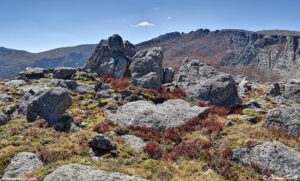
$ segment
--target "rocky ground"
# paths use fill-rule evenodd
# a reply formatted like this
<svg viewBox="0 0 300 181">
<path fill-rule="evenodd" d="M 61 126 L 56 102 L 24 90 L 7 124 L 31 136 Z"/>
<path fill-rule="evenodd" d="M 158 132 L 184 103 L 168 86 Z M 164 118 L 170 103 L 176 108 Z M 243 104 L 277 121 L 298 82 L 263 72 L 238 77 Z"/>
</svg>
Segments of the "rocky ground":
<svg viewBox="0 0 300 181">
<path fill-rule="evenodd" d="M 177 76 L 171 68 L 163 68 L 163 52 L 161 48 L 152 48 L 135 52 L 134 45 L 115 34 L 107 40 L 101 41 L 93 54 L 84 67 L 78 69 L 63 67 L 55 69 L 27 68 L 14 79 L 0 81 L 0 177 L 4 180 L 19 178 L 26 180 L 34 179 L 47 181 L 64 180 L 135 180 L 261 180 L 265 178 L 283 178 L 289 180 L 300 180 L 300 80 L 292 80 L 284 82 L 262 84 L 220 72 L 213 68 L 196 60 L 184 59 Z"/>
</svg>

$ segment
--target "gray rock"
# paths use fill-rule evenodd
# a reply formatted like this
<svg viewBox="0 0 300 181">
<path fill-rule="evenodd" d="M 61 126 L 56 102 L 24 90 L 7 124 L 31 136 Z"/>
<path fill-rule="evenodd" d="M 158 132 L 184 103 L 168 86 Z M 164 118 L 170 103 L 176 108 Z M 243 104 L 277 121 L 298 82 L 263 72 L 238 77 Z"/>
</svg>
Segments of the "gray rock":
<svg viewBox="0 0 300 181">
<path fill-rule="evenodd" d="M 97 92 L 95 98 L 97 99 L 106 98 L 110 98 L 111 96 L 108 90 L 104 90 Z"/>
<path fill-rule="evenodd" d="M 266 119 L 265 123 L 262 125 L 266 128 L 272 127 L 276 127 L 284 131 L 289 135 L 294 136 L 300 136 L 300 108 L 295 108 L 289 107 L 291 108 L 277 108 L 270 111 L 269 112 Z"/>
<path fill-rule="evenodd" d="M 9 95 L 5 94 L 1 94 L 0 92 L 0 105 L 6 102 L 11 102 L 13 99 L 13 97 Z"/>
<path fill-rule="evenodd" d="M 18 86 L 16 87 L 26 85 L 26 82 L 23 80 L 12 80 L 5 82 L 5 85 L 8 86 Z"/>
<path fill-rule="evenodd" d="M 163 69 L 164 73 L 163 81 L 164 85 L 166 83 L 171 83 L 173 81 L 175 74 L 175 72 L 173 68 L 165 68 Z"/>
<path fill-rule="evenodd" d="M 96 156 L 99 156 L 109 152 L 116 149 L 117 148 L 115 143 L 113 142 L 108 138 L 101 134 L 97 135 L 96 135 L 89 144 L 93 151 Z"/>
<path fill-rule="evenodd" d="M 100 82 L 97 82 L 94 88 L 94 89 L 96 92 L 109 89 L 110 87 L 108 84 Z"/>
<path fill-rule="evenodd" d="M 108 40 L 102 40 L 96 48 L 94 52 L 87 62 L 84 68 L 84 69 L 89 70 L 95 72 L 100 76 L 105 76 L 117 78 L 122 78 L 124 75 L 128 67 L 129 63 L 127 56 L 133 55 L 134 53 L 134 47 L 131 43 L 127 42 L 124 44 L 122 38 L 118 35 L 114 35 L 110 37 L 109 36 Z"/>
<path fill-rule="evenodd" d="M 3 125 L 7 124 L 9 120 L 9 116 L 8 116 L 4 113 L 1 111 L 0 112 L 0 126 Z"/>
<path fill-rule="evenodd" d="M 283 95 L 282 96 L 283 98 L 293 101 L 295 103 L 296 103 L 300 104 L 300 78 L 297 82 L 297 80 L 290 80 L 290 82 L 289 83 L 285 85 L 285 90 Z"/>
<path fill-rule="evenodd" d="M 27 112 L 27 120 L 30 121 L 35 121 L 39 116 L 47 121 L 49 125 L 53 125 L 59 121 L 63 116 L 64 113 L 66 109 L 70 107 L 72 103 L 72 99 L 69 93 L 66 89 L 60 88 L 53 88 L 46 90 L 39 93 L 35 95 L 34 96 L 28 103 Z"/>
<path fill-rule="evenodd" d="M 237 161 L 244 164 L 255 164 L 262 170 L 267 169 L 273 174 L 277 176 L 282 177 L 289 180 L 296 180 L 300 179 L 300 152 L 277 141 L 270 142 L 266 142 L 255 146 L 250 148 L 241 148 L 233 150 L 233 158 Z"/>
<path fill-rule="evenodd" d="M 126 97 L 125 98 L 126 101 L 131 102 L 132 102 L 140 100 L 140 99 L 137 95 L 131 94 L 133 95 L 130 95 Z"/>
<path fill-rule="evenodd" d="M 4 114 L 10 115 L 14 113 L 19 107 L 19 105 L 17 104 L 12 104 L 8 106 L 7 106 L 4 111 L 6 113 Z"/>
<path fill-rule="evenodd" d="M 69 79 L 76 73 L 76 69 L 75 68 L 67 67 L 61 67 L 54 69 L 53 76 L 54 78 L 59 79 Z"/>
<path fill-rule="evenodd" d="M 244 108 L 253 108 L 251 109 L 261 108 L 261 105 L 257 102 L 255 100 L 251 100 L 242 105 Z"/>
<path fill-rule="evenodd" d="M 14 179 L 19 178 L 25 177 L 27 173 L 28 174 L 31 173 L 42 167 L 43 167 L 43 163 L 37 155 L 33 153 L 27 152 L 23 152 L 19 153 L 13 158 L 8 166 L 5 170 L 5 172 L 2 178 L 2 180 Z"/>
<path fill-rule="evenodd" d="M 132 59 L 132 63 L 130 64 L 131 76 L 135 85 L 140 86 L 144 88 L 148 88 L 159 89 L 164 77 L 163 78 L 164 74 L 162 66 L 163 54 L 162 49 L 159 47 L 153 47 L 155 48 L 145 49 L 147 50 L 142 50 L 136 53 Z"/>
<path fill-rule="evenodd" d="M 72 90 L 76 90 L 77 86 L 78 88 L 78 83 L 74 80 L 64 80 L 54 79 L 52 84 L 57 87 L 68 88 L 66 89 Z"/>
<path fill-rule="evenodd" d="M 146 180 L 139 177 L 131 176 L 124 174 L 115 172 L 111 173 L 105 171 L 99 170 L 97 170 L 89 166 L 82 165 L 78 164 L 68 164 L 70 165 L 65 165 L 61 167 L 60 167 L 47 176 L 45 177 L 44 181 L 144 181 Z"/>
<path fill-rule="evenodd" d="M 108 116 L 111 121 L 121 123 L 127 125 L 133 125 L 144 126 L 154 128 L 160 130 L 164 130 L 173 127 L 177 127 L 183 124 L 191 118 L 198 116 L 201 117 L 205 117 L 210 109 L 206 107 L 200 107 L 194 106 L 187 102 L 183 100 L 178 99 L 176 100 L 169 100 L 161 104 L 154 104 L 153 102 L 140 100 L 140 101 L 131 102 L 119 107 L 116 113 L 108 112 Z"/>
<path fill-rule="evenodd" d="M 240 102 L 240 100 L 235 82 L 231 75 L 223 73 L 218 71 L 214 68 L 196 60 L 185 59 L 182 63 L 179 74 L 177 82 L 179 86 L 185 89 L 189 97 L 197 100 L 208 101 L 212 104 L 225 107 L 237 106 Z"/>
<path fill-rule="evenodd" d="M 138 151 L 142 151 L 146 143 L 143 141 L 144 140 L 136 136 L 132 135 L 122 135 L 121 137 L 122 141 L 123 141 L 133 148 L 134 150 Z"/>
<path fill-rule="evenodd" d="M 92 85 L 80 83 L 78 83 L 78 86 L 76 88 L 77 93 L 82 94 L 90 94 L 94 92 L 94 86 Z"/>
<path fill-rule="evenodd" d="M 39 68 L 31 68 L 29 67 L 27 68 L 23 71 L 19 73 L 19 75 L 21 78 L 32 79 L 39 79 L 45 77 L 45 76 L 48 72 L 48 70 L 47 69 Z"/>
<path fill-rule="evenodd" d="M 270 95 L 274 97 L 279 96 L 281 95 L 281 91 L 279 83 L 275 83 L 271 84 L 268 88 L 269 89 L 267 93 L 267 95 Z"/>
</svg>

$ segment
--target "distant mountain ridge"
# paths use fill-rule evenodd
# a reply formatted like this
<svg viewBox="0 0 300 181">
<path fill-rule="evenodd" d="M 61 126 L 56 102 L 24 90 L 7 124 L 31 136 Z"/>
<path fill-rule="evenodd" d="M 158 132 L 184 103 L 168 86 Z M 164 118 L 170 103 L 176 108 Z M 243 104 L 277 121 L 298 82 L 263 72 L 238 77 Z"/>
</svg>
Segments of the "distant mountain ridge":
<svg viewBox="0 0 300 181">
<path fill-rule="evenodd" d="M 300 32 L 283 30 L 265 30 L 254 32 L 245 30 L 229 29 L 211 31 L 207 29 L 200 29 L 187 33 L 173 32 L 162 35 L 147 41 L 136 44 L 136 49 L 139 50 L 156 46 L 161 46 L 164 51 L 164 64 L 178 70 L 181 61 L 186 57 L 194 58 L 212 65 L 222 70 L 236 74 L 246 75 L 251 79 L 255 79 L 264 81 L 277 79 L 281 77 L 288 78 L 300 78 L 300 48 L 299 43 Z M 68 66 L 75 67 L 82 66 L 91 55 L 97 44 L 89 44 L 70 47 L 60 48 L 38 53 L 32 53 L 24 51 L 2 48 L 0 46 L 0 78 L 7 78 L 15 75 L 28 66 L 49 68 L 63 66 Z"/>
</svg>

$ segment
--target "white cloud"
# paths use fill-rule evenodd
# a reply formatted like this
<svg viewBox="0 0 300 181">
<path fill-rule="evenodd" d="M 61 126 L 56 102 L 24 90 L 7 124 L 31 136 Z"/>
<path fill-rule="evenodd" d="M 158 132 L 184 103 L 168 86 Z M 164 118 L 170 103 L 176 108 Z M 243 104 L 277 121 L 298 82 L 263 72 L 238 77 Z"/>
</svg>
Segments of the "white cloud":
<svg viewBox="0 0 300 181">
<path fill-rule="evenodd" d="M 166 18 L 169 20 L 171 20 L 173 18 L 170 16 Z"/>
<path fill-rule="evenodd" d="M 151 27 L 155 26 L 155 24 L 147 22 L 148 21 L 144 21 L 140 23 L 139 22 L 136 26 L 135 24 L 135 27 Z"/>
<path fill-rule="evenodd" d="M 156 11 L 160 10 L 160 7 L 155 7 L 152 9 Z"/>
</svg>

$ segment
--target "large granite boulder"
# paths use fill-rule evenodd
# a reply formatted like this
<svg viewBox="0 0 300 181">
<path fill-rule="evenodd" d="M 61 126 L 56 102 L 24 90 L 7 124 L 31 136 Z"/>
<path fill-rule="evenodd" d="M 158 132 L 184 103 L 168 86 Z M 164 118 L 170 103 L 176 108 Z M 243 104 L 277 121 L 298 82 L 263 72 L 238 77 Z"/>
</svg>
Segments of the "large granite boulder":
<svg viewBox="0 0 300 181">
<path fill-rule="evenodd" d="M 236 106 L 240 103 L 240 99 L 238 95 L 237 87 L 234 80 L 232 76 L 218 71 L 214 68 L 198 61 L 197 60 L 185 59 L 182 63 L 178 77 L 177 82 L 179 86 L 185 89 L 189 97 L 196 100 L 207 101 L 211 103 L 219 106 L 228 107 Z"/>
<path fill-rule="evenodd" d="M 135 50 L 133 45 L 129 42 L 128 41 L 124 43 L 122 39 L 119 35 L 114 35 L 110 37 L 109 36 L 108 40 L 102 40 L 96 48 L 94 52 L 87 62 L 84 68 L 84 69 L 89 70 L 95 72 L 100 76 L 104 76 L 118 78 L 122 78 L 124 75 L 129 65 L 130 60 L 129 58 L 134 54 Z"/>
<path fill-rule="evenodd" d="M 183 124 L 191 118 L 198 116 L 200 117 L 204 117 L 208 114 L 209 108 L 205 107 L 200 107 L 194 106 L 187 102 L 183 100 L 179 99 L 172 100 L 168 100 L 161 104 L 155 104 L 150 101 L 145 101 L 141 100 L 133 102 L 130 102 L 118 108 L 117 113 L 107 112 L 110 120 L 114 122 L 121 123 L 127 125 L 131 125 L 144 126 L 154 128 L 160 130 L 164 130 L 173 127 L 177 127 Z"/>
<path fill-rule="evenodd" d="M 5 170 L 5 172 L 2 178 L 2 180 L 8 180 L 13 179 L 20 178 L 20 179 L 26 176 L 26 174 L 30 174 L 31 173 L 42 167 L 43 167 L 43 163 L 37 155 L 33 153 L 27 152 L 23 152 L 19 153 L 12 159 L 10 163 Z"/>
<path fill-rule="evenodd" d="M 75 68 L 67 67 L 61 67 L 54 69 L 53 73 L 53 77 L 57 79 L 69 79 L 76 73 L 76 69 Z"/>
<path fill-rule="evenodd" d="M 277 108 L 270 111 L 269 112 L 267 116 L 266 120 L 263 126 L 266 128 L 273 127 L 279 128 L 280 129 L 286 132 L 286 134 L 293 136 L 300 136 L 300 108 L 294 108 L 290 107 L 288 108 Z"/>
<path fill-rule="evenodd" d="M 163 55 L 162 48 L 158 47 L 148 49 L 139 51 L 135 54 L 130 65 L 131 76 L 135 85 L 145 88 L 159 89 L 162 82 L 163 82 L 164 76 L 164 72 L 162 67 Z"/>
<path fill-rule="evenodd" d="M 27 112 L 27 120 L 30 121 L 35 121 L 38 117 L 45 119 L 48 123 L 51 126 L 55 124 L 60 121 L 63 117 L 64 111 L 70 107 L 72 103 L 72 99 L 69 93 L 66 89 L 55 87 L 57 88 L 50 88 L 40 92 L 39 93 L 34 95 L 33 98 L 28 101 Z"/>
<path fill-rule="evenodd" d="M 250 165 L 255 164 L 262 170 L 266 169 L 276 176 L 283 177 L 288 180 L 296 180 L 300 179 L 300 152 L 277 141 L 273 141 L 271 142 L 266 142 L 255 146 L 250 148 L 238 148 L 233 151 L 233 159 L 241 163 Z"/>
<path fill-rule="evenodd" d="M 45 77 L 46 74 L 49 73 L 49 70 L 42 68 L 31 68 L 29 67 L 27 68 L 23 71 L 20 72 L 19 75 L 21 78 L 26 79 L 39 79 Z"/>
<path fill-rule="evenodd" d="M 283 96 L 282 94 L 283 98 L 293 101 L 292 102 L 300 104 L 300 79 L 296 80 L 298 79 L 292 79 L 294 80 L 290 80 L 285 86 L 285 90 Z"/>
<path fill-rule="evenodd" d="M 87 166 L 79 164 L 68 164 L 70 165 L 65 165 L 61 167 L 60 167 L 44 178 L 44 181 L 144 181 L 146 180 L 139 177 L 131 176 L 125 174 L 114 172 L 110 173 L 105 171 L 99 170 L 97 170 L 89 166 Z"/>
</svg>

